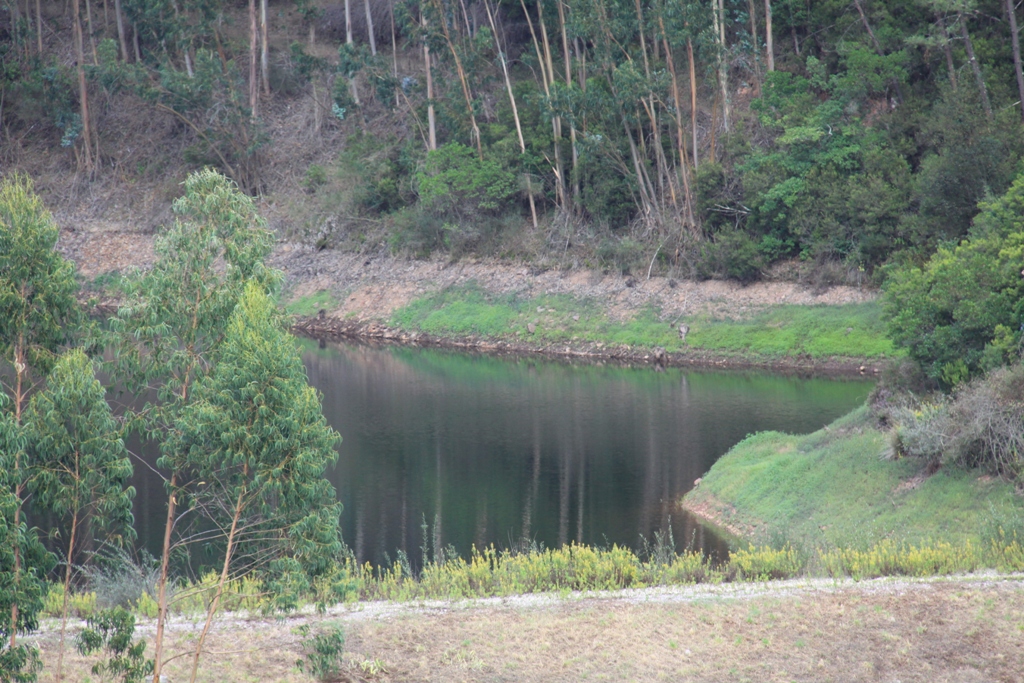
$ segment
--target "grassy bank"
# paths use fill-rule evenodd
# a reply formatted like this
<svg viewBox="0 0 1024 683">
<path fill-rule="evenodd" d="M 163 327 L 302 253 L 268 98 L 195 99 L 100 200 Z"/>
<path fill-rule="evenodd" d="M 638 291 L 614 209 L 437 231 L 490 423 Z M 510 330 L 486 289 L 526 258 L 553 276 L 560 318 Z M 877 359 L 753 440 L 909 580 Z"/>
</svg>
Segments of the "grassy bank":
<svg viewBox="0 0 1024 683">
<path fill-rule="evenodd" d="M 740 319 L 722 319 L 707 315 L 670 317 L 652 305 L 620 318 L 612 317 L 603 302 L 564 295 L 521 296 L 491 294 L 473 285 L 465 285 L 422 296 L 394 312 L 388 323 L 394 327 L 441 336 L 477 336 L 535 342 L 539 344 L 570 342 L 646 348 L 662 347 L 669 352 L 698 351 L 766 358 L 793 357 L 827 358 L 832 357 L 880 359 L 895 353 L 885 334 L 880 305 L 876 302 L 835 306 L 775 305 Z M 685 341 L 681 339 L 677 328 L 682 324 L 690 326 Z"/>
<path fill-rule="evenodd" d="M 714 518 L 752 541 L 776 545 L 787 543 L 802 549 L 834 549 L 856 552 L 949 544 L 950 552 L 986 548 L 1016 533 L 1024 539 L 1024 507 L 1010 484 L 976 470 L 945 468 L 927 477 L 920 459 L 907 458 L 891 461 L 880 458 L 889 436 L 876 428 L 864 406 L 822 430 L 802 437 L 770 432 L 749 436 L 716 462 L 699 485 L 684 498 L 685 507 Z"/>
</svg>

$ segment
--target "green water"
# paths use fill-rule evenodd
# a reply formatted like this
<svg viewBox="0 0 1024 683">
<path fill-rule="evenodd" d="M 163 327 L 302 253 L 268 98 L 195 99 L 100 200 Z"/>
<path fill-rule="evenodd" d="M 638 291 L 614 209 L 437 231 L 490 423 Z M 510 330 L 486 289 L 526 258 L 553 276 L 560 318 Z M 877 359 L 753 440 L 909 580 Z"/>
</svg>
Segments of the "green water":
<svg viewBox="0 0 1024 683">
<path fill-rule="evenodd" d="M 749 433 L 770 429 L 797 432 L 814 431 L 862 402 L 872 387 L 868 382 L 773 375 L 753 372 L 714 372 L 565 364 L 534 359 L 502 359 L 434 350 L 340 345 L 301 341 L 310 382 L 322 392 L 326 419 L 343 437 L 339 461 L 330 476 L 344 505 L 344 536 L 361 561 L 384 562 L 401 549 L 417 562 L 426 536 L 465 555 L 473 544 L 506 547 L 532 543 L 553 547 L 570 541 L 638 547 L 657 532 L 671 531 L 678 548 L 691 544 L 720 556 L 725 543 L 677 506 L 680 498 L 720 455 Z"/>
</svg>

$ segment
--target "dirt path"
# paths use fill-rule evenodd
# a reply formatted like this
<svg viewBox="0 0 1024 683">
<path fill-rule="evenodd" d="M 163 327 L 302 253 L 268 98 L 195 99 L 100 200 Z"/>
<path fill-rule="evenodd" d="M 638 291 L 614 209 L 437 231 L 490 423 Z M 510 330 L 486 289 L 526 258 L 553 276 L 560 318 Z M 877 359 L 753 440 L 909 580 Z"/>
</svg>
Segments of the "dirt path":
<svg viewBox="0 0 1024 683">
<path fill-rule="evenodd" d="M 459 602 L 363 603 L 333 610 L 323 617 L 300 616 L 283 620 L 225 617 L 217 625 L 200 681 L 304 681 L 293 665 L 301 652 L 297 626 L 322 620 L 343 624 L 346 634 L 346 680 L 415 681 L 887 681 L 955 682 L 1024 680 L 1024 577 L 985 575 L 949 578 L 880 580 L 862 582 L 817 580 L 646 589 L 595 594 L 541 595 Z M 177 620 L 171 628 L 172 652 L 186 651 L 201 623 Z M 56 642 L 55 623 L 47 623 L 36 641 L 44 650 L 44 661 L 53 662 Z M 86 681 L 88 663 L 74 654 L 70 681 Z M 184 657 L 171 662 L 170 680 L 185 680 Z M 141 635 L 152 635 L 152 622 L 140 625 Z"/>
</svg>

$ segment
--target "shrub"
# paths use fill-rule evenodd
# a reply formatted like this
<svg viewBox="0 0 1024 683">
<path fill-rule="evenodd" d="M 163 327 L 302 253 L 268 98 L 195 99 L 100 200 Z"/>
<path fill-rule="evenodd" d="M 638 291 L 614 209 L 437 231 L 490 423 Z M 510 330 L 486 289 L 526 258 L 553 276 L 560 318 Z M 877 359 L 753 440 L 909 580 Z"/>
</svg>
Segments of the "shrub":
<svg viewBox="0 0 1024 683">
<path fill-rule="evenodd" d="M 307 624 L 300 627 L 299 632 L 302 637 L 302 658 L 296 661 L 296 665 L 299 670 L 308 674 L 319 681 L 331 681 L 339 679 L 342 668 L 342 658 L 344 647 L 344 631 L 340 625 L 332 624 L 326 624 L 313 631 Z"/>
<path fill-rule="evenodd" d="M 612 268 L 623 274 L 629 274 L 633 269 L 642 264 L 643 258 L 643 245 L 635 240 L 628 237 L 618 239 L 610 237 L 600 243 L 597 250 L 598 256 L 605 268 Z"/>
<path fill-rule="evenodd" d="M 96 592 L 88 591 L 84 592 L 72 591 L 68 601 L 68 608 L 69 614 L 79 618 L 88 618 L 96 612 L 98 600 Z M 60 617 L 63 611 L 64 587 L 59 583 L 51 583 L 44 598 L 42 614 L 52 617 Z"/>
<path fill-rule="evenodd" d="M 141 683 L 153 669 L 153 662 L 145 659 L 144 655 L 146 644 L 144 640 L 134 641 L 135 618 L 130 612 L 121 607 L 101 611 L 87 620 L 87 626 L 77 637 L 77 646 L 80 653 L 87 656 L 101 649 L 106 650 L 107 658 L 92 667 L 92 674 L 103 677 L 109 676 L 113 679 L 125 683 Z"/>
<path fill-rule="evenodd" d="M 518 185 L 515 174 L 503 168 L 498 162 L 488 159 L 480 159 L 472 149 L 458 143 L 450 143 L 428 153 L 425 165 L 416 175 L 420 199 L 426 210 L 441 216 L 451 216 L 461 219 L 481 213 L 497 215 L 507 208 L 518 189 Z"/>
<path fill-rule="evenodd" d="M 982 212 L 976 221 L 972 237 L 954 248 L 941 247 L 924 266 L 896 269 L 885 285 L 884 303 L 891 339 L 921 365 L 929 376 L 950 387 L 1007 361 L 1016 349 L 1024 316 L 1024 280 L 1021 276 L 1021 265 L 1024 260 L 1024 230 L 1017 213 L 1024 204 L 1024 178 L 1022 174 L 1004 196 L 994 201 L 981 204 Z"/>
<path fill-rule="evenodd" d="M 732 553 L 729 562 L 729 572 L 741 579 L 750 579 L 761 580 L 791 578 L 800 574 L 803 569 L 803 561 L 795 549 L 787 545 L 779 549 L 765 547 L 740 550 Z"/>
<path fill-rule="evenodd" d="M 962 386 L 952 397 L 943 397 L 915 406 L 904 406 L 893 409 L 890 413 L 895 424 L 894 449 L 896 455 L 909 455 L 927 459 L 935 466 L 948 464 L 966 468 L 977 467 L 1017 480 L 1020 486 L 1023 473 L 1024 434 L 1024 366 L 1019 364 L 998 370 L 983 379 L 977 379 Z"/>
<path fill-rule="evenodd" d="M 746 232 L 736 229 L 726 229 L 716 235 L 714 241 L 706 246 L 704 256 L 706 275 L 716 275 L 738 280 L 745 284 L 758 280 L 761 276 L 765 263 L 758 243 Z"/>
<path fill-rule="evenodd" d="M 945 542 L 927 543 L 913 546 L 886 539 L 865 550 L 848 549 L 836 549 L 819 552 L 819 558 L 822 565 L 831 576 L 851 576 L 857 579 L 899 575 L 912 576 L 929 576 L 973 571 L 984 564 L 980 551 L 969 542 L 955 545 Z"/>
<path fill-rule="evenodd" d="M 86 569 L 89 585 L 95 595 L 96 602 L 103 608 L 123 607 L 128 608 L 138 603 L 144 594 L 156 595 L 156 584 L 159 574 L 159 562 L 143 550 L 138 562 L 122 549 L 112 549 L 93 556 L 93 564 Z"/>
</svg>

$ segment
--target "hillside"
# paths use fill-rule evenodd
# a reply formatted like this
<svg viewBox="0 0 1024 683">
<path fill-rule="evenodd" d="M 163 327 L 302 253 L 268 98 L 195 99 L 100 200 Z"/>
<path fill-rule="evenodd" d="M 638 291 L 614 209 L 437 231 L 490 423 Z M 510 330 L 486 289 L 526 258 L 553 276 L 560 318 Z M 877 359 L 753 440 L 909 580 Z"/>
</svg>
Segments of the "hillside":
<svg viewBox="0 0 1024 683">
<path fill-rule="evenodd" d="M 144 234 L 171 220 L 169 207 L 188 171 L 212 164 L 260 199 L 262 212 L 280 236 L 312 246 L 366 254 L 485 256 L 544 267 L 584 267 L 638 276 L 649 272 L 678 279 L 715 276 L 747 282 L 779 274 L 821 286 L 877 281 L 886 262 L 920 262 L 942 241 L 965 237 L 981 199 L 1004 192 L 1017 172 L 1024 147 L 1016 8 L 999 0 L 986 0 L 967 6 L 913 5 L 887 0 L 801 7 L 788 3 L 640 3 L 368 2 L 345 15 L 343 4 L 264 2 L 258 12 L 237 4 L 126 0 L 121 8 L 82 4 L 76 17 L 64 3 L 7 4 L 0 13 L 0 164 L 31 175 L 65 231 Z"/>
</svg>

